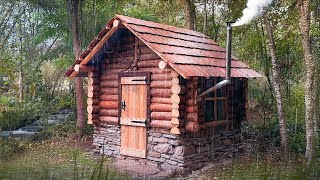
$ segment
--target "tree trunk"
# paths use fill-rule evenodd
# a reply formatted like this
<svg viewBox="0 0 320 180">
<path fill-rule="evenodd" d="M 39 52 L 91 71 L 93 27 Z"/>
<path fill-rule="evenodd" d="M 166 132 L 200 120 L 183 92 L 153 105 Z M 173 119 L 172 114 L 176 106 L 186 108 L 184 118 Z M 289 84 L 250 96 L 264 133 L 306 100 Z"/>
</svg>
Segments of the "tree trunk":
<svg viewBox="0 0 320 180">
<path fill-rule="evenodd" d="M 195 6 L 193 2 L 193 0 L 183 0 L 184 5 L 185 21 L 185 28 L 189 29 L 194 30 L 195 24 Z"/>
<path fill-rule="evenodd" d="M 306 150 L 305 155 L 307 164 L 309 164 L 314 156 L 315 151 L 314 134 L 315 109 L 315 91 L 316 87 L 315 80 L 315 68 L 316 62 L 311 52 L 310 34 L 310 0 L 298 0 L 298 6 L 300 13 L 300 17 L 299 21 L 302 38 L 302 44 L 304 55 L 305 66 L 306 70 L 305 89 L 305 109 L 306 107 L 305 113 L 306 135 L 306 139 L 307 141 L 306 146 Z"/>
<path fill-rule="evenodd" d="M 264 17 L 267 32 L 268 36 L 269 45 L 272 64 L 272 76 L 273 82 L 272 80 L 273 85 L 273 89 L 274 91 L 277 104 L 278 115 L 279 121 L 279 128 L 281 141 L 281 145 L 282 151 L 285 156 L 286 157 L 288 153 L 288 138 L 286 125 L 286 121 L 283 108 L 283 102 L 280 87 L 280 76 L 279 78 L 280 71 L 278 62 L 276 58 L 276 49 L 274 41 L 272 25 L 271 24 L 267 14 L 265 14 Z"/>
<path fill-rule="evenodd" d="M 203 0 L 204 10 L 204 17 L 203 30 L 203 34 L 205 34 L 206 36 L 207 32 L 207 0 Z"/>
<path fill-rule="evenodd" d="M 19 28 L 19 32 L 20 38 L 19 37 L 20 45 L 20 57 L 21 55 L 19 62 L 19 70 L 18 79 L 19 85 L 18 83 L 19 91 L 19 102 L 22 103 L 23 99 L 23 95 L 24 89 L 23 84 L 24 84 L 23 67 L 24 54 L 23 53 L 22 36 L 23 36 L 22 33 L 22 23 L 20 18 Z"/>
<path fill-rule="evenodd" d="M 80 50 L 80 44 L 78 28 L 78 21 L 79 23 L 78 17 L 78 13 L 80 2 L 80 0 L 68 0 L 68 4 L 69 12 L 71 23 L 71 29 L 73 42 L 73 46 L 75 55 L 76 60 L 77 59 L 79 58 Z M 77 115 L 77 127 L 80 131 L 80 135 L 82 135 L 82 133 L 85 127 L 84 113 L 83 108 L 83 100 L 84 96 L 83 87 L 83 82 L 81 78 L 82 77 L 76 77 L 76 83 L 75 87 L 76 91 L 76 95 Z"/>
</svg>

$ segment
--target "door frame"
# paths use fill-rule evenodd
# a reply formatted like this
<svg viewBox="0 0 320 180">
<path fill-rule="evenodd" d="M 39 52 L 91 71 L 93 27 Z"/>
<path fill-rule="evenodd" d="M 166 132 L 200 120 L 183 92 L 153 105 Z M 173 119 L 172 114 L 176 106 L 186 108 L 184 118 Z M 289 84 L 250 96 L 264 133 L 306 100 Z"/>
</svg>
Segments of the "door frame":
<svg viewBox="0 0 320 180">
<path fill-rule="evenodd" d="M 147 112 L 146 118 L 147 116 L 146 124 L 146 128 L 150 127 L 150 120 L 151 112 L 150 108 L 151 102 L 151 96 L 150 92 L 151 88 L 150 89 L 151 76 L 151 72 L 120 72 L 122 73 L 118 73 L 118 94 L 119 98 L 118 105 L 118 125 L 121 126 L 121 109 L 122 95 L 122 91 L 121 78 L 124 77 L 133 77 L 144 76 L 146 77 L 145 81 L 147 86 L 147 107 L 146 114 Z"/>
</svg>

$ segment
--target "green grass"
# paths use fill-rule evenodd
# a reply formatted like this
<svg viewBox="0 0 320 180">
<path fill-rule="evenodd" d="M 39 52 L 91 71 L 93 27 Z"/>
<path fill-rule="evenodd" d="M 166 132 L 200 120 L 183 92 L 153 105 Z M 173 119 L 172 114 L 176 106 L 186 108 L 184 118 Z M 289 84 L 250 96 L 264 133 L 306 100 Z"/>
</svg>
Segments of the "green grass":
<svg viewBox="0 0 320 180">
<path fill-rule="evenodd" d="M 76 166 L 85 173 L 89 173 L 95 166 L 97 162 L 91 159 L 86 153 L 81 150 L 75 148 L 65 147 L 53 146 L 53 144 L 44 144 L 40 145 L 35 145 L 28 148 L 25 153 L 21 154 L 15 154 L 11 159 L 5 160 L 1 160 L 3 161 L 0 166 L 0 179 L 4 179 L 8 178 L 13 179 L 28 178 L 43 179 L 48 179 L 64 177 L 72 177 L 73 175 L 74 166 Z M 77 154 L 77 161 L 76 165 L 74 163 L 75 159 L 73 154 Z"/>
<path fill-rule="evenodd" d="M 43 179 L 72 179 L 76 180 L 85 179 L 129 179 L 127 175 L 119 172 L 110 167 L 109 159 L 102 156 L 96 156 L 92 155 L 90 136 L 83 137 L 81 141 L 76 134 L 75 126 L 74 122 L 68 122 L 63 124 L 50 127 L 38 134 L 30 140 L 0 139 L 0 180 L 5 179 L 28 179 L 32 180 Z"/>
<path fill-rule="evenodd" d="M 223 179 L 234 180 L 257 179 L 261 180 L 274 179 L 298 179 L 296 180 L 305 179 L 320 179 L 320 161 L 316 160 L 309 165 L 307 165 L 300 161 L 298 161 L 299 158 L 295 157 L 295 160 L 288 163 L 281 161 L 270 160 L 270 157 L 262 157 L 258 155 L 255 157 L 250 157 L 250 159 L 245 159 L 241 158 L 237 159 L 233 159 L 229 164 L 223 167 L 210 170 L 201 178 L 204 179 Z"/>
<path fill-rule="evenodd" d="M 57 142 L 47 142 L 42 144 L 30 145 L 25 151 L 24 153 L 13 156 L 4 160 L 0 160 L 0 179 L 72 179 L 129 179 L 127 175 L 116 171 L 109 167 L 109 159 L 102 157 L 94 157 L 80 147 L 71 147 L 75 144 L 69 142 L 66 144 L 55 141 Z"/>
</svg>

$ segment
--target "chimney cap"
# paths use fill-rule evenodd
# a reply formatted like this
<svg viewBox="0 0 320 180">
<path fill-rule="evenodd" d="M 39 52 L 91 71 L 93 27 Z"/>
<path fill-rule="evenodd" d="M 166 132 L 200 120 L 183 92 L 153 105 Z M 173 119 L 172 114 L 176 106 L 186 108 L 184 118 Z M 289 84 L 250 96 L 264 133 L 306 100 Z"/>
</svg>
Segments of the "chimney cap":
<svg viewBox="0 0 320 180">
<path fill-rule="evenodd" d="M 234 21 L 226 21 L 226 24 L 229 25 L 234 24 L 236 22 Z"/>
</svg>

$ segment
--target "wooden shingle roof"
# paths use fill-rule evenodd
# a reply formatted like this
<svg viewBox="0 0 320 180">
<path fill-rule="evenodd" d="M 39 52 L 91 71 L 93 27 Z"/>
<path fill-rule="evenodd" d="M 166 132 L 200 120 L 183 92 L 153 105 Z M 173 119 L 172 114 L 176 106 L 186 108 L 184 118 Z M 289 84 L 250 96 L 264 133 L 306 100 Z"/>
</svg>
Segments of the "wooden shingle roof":
<svg viewBox="0 0 320 180">
<path fill-rule="evenodd" d="M 225 77 L 226 55 L 226 50 L 209 38 L 201 33 L 191 30 L 157 23 L 133 18 L 121 15 L 116 15 L 108 24 L 106 29 L 99 33 L 100 38 L 103 34 L 107 34 L 109 29 L 112 27 L 112 23 L 114 19 L 118 19 L 123 25 L 142 41 L 160 57 L 165 61 L 182 76 L 186 78 L 194 76 L 211 77 Z M 235 57 L 232 57 L 231 68 L 232 66 L 231 75 L 233 77 L 244 77 L 248 78 L 259 77 L 263 77 L 255 71 Z M 73 66 L 82 62 L 78 59 L 65 75 L 70 76 L 74 71 Z M 92 49 L 95 44 L 99 44 L 99 39 L 95 39 L 87 50 Z M 88 55 L 85 50 L 80 56 L 83 60 L 83 56 Z"/>
</svg>

